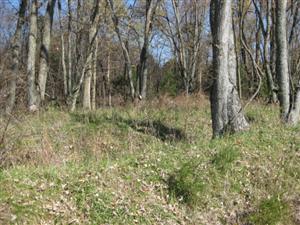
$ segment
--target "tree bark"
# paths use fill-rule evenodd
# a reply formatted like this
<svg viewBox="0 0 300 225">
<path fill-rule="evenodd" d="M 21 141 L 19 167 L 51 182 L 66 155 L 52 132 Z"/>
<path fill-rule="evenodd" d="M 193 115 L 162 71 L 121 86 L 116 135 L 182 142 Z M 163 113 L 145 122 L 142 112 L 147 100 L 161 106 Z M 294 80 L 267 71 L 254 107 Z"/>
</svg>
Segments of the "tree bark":
<svg viewBox="0 0 300 225">
<path fill-rule="evenodd" d="M 272 11 L 271 6 L 272 2 L 271 0 L 267 0 L 266 16 L 263 19 L 262 12 L 262 5 L 258 6 L 257 2 L 254 0 L 252 0 L 253 4 L 254 4 L 256 13 L 259 20 L 260 28 L 262 32 L 263 38 L 264 36 L 263 53 L 263 57 L 264 63 L 263 63 L 265 74 L 267 78 L 267 82 L 270 95 L 269 100 L 270 103 L 276 103 L 277 101 L 276 86 L 273 78 L 273 74 L 270 63 L 271 54 L 269 49 L 271 44 L 270 40 L 271 30 L 271 20 L 272 22 L 271 15 Z"/>
<path fill-rule="evenodd" d="M 88 34 L 89 36 L 89 43 L 87 51 L 87 56 L 83 65 L 83 67 L 80 73 L 80 76 L 78 81 L 76 85 L 74 86 L 72 94 L 70 97 L 71 99 L 71 111 L 74 111 L 76 108 L 76 104 L 79 93 L 83 83 L 84 83 L 83 98 L 83 108 L 87 109 L 91 109 L 91 105 L 90 90 L 92 71 L 91 73 L 92 67 L 93 55 L 95 44 L 97 37 L 96 37 L 99 29 L 100 15 L 101 17 L 100 9 L 101 1 L 97 0 L 90 21 L 90 25 Z"/>
<path fill-rule="evenodd" d="M 95 44 L 95 48 L 93 52 L 92 70 L 92 94 L 91 105 L 91 109 L 94 110 L 96 109 L 96 102 L 97 84 L 97 65 L 98 47 L 98 37 L 96 37 Z"/>
<path fill-rule="evenodd" d="M 179 12 L 178 5 L 179 4 L 177 0 L 172 0 L 172 5 L 175 16 L 176 28 L 178 38 L 179 42 L 179 46 L 177 48 L 177 53 L 179 57 L 178 59 L 180 68 L 180 71 L 184 81 L 185 91 L 186 95 L 189 95 L 189 80 L 187 70 L 187 63 L 186 58 L 187 60 L 186 53 L 185 45 L 184 43 L 182 30 L 180 24 L 180 16 Z"/>
<path fill-rule="evenodd" d="M 212 116 L 213 138 L 219 137 L 223 135 L 227 132 L 238 132 L 247 129 L 249 125 L 243 114 L 241 105 L 236 86 L 237 81 L 236 74 L 236 56 L 234 48 L 234 37 L 232 23 L 232 17 L 231 8 L 232 0 L 212 0 L 211 5 L 211 26 L 213 38 L 213 55 L 214 81 L 211 93 L 211 108 Z"/>
<path fill-rule="evenodd" d="M 67 81 L 68 89 L 68 93 L 70 94 L 72 90 L 73 73 L 72 72 L 72 15 L 71 4 L 71 0 L 68 0 L 68 83 Z"/>
<path fill-rule="evenodd" d="M 278 93 L 280 105 L 280 116 L 283 121 L 286 121 L 288 118 L 290 107 L 290 83 L 288 65 L 288 52 L 286 24 L 286 20 L 287 16 L 286 14 L 287 4 L 287 0 L 276 0 L 276 47 L 277 45 L 276 52 L 276 73 L 278 81 L 279 89 L 279 93 Z"/>
<path fill-rule="evenodd" d="M 45 100 L 46 82 L 49 71 L 49 62 L 50 58 L 49 57 L 49 53 L 51 41 L 51 37 L 53 20 L 54 8 L 56 1 L 57 0 L 48 0 L 46 11 L 46 14 L 44 18 L 43 30 L 42 41 L 40 52 L 40 63 L 38 81 L 38 85 L 40 97 L 40 100 L 43 101 Z"/>
<path fill-rule="evenodd" d="M 22 28 L 25 22 L 25 14 L 28 2 L 26 1 L 28 0 L 21 0 L 18 15 L 18 19 L 15 32 L 11 42 L 12 59 L 11 72 L 12 72 L 11 77 L 8 84 L 9 92 L 9 94 L 7 100 L 6 109 L 6 113 L 10 114 L 15 105 L 16 97 L 16 86 L 17 78 L 19 75 L 20 58 L 21 46 L 21 36 Z"/>
<path fill-rule="evenodd" d="M 139 83 L 139 98 L 141 99 L 145 99 L 146 97 L 147 83 L 147 68 L 148 50 L 150 42 L 150 35 L 151 37 L 153 19 L 157 6 L 160 0 L 147 0 L 146 3 L 146 15 L 144 31 L 144 35 L 143 40 L 144 38 L 143 46 L 140 54 L 140 58 L 137 73 L 138 71 L 137 77 L 138 75 Z"/>
<path fill-rule="evenodd" d="M 67 73 L 65 59 L 65 50 L 64 35 L 62 22 L 61 11 L 61 0 L 58 0 L 58 10 L 59 20 L 61 35 L 60 33 L 61 45 L 61 62 L 63 75 L 64 87 L 64 94 L 66 98 L 68 94 L 68 88 Z"/>
<path fill-rule="evenodd" d="M 111 89 L 111 83 L 110 81 L 111 77 L 110 79 L 111 73 L 111 57 L 110 52 L 108 53 L 107 66 L 106 80 L 107 98 L 108 98 L 107 100 L 107 104 L 110 108 L 112 105 L 112 101 L 111 94 L 112 96 Z"/>
<path fill-rule="evenodd" d="M 88 65 L 84 81 L 83 100 L 83 108 L 89 110 L 91 109 L 91 83 L 93 75 L 93 57 L 95 54 L 95 45 L 97 42 L 97 32 L 98 30 L 96 26 L 94 25 L 92 25 L 90 30 L 89 33 L 89 43 L 92 43 L 92 45 L 90 46 L 92 53 L 88 55 L 87 61 Z M 94 41 L 92 40 L 95 39 Z"/>
<path fill-rule="evenodd" d="M 286 18 L 287 18 L 286 12 L 287 10 L 287 0 L 276 0 L 276 53 L 276 73 L 279 85 L 279 93 L 280 109 L 280 113 L 281 119 L 291 125 L 295 125 L 299 122 L 300 106 L 300 77 L 296 88 L 296 94 L 294 98 L 291 90 L 290 83 L 292 82 L 290 78 L 288 63 L 288 47 Z"/>
<path fill-rule="evenodd" d="M 38 30 L 37 25 L 37 8 L 38 2 L 37 0 L 33 0 L 31 4 L 30 10 L 29 33 L 28 46 L 27 67 L 28 89 L 28 105 L 29 111 L 37 111 L 38 109 L 38 102 L 39 98 L 36 85 L 36 68 L 35 70 L 36 65 L 36 61 L 37 39 Z"/>
</svg>

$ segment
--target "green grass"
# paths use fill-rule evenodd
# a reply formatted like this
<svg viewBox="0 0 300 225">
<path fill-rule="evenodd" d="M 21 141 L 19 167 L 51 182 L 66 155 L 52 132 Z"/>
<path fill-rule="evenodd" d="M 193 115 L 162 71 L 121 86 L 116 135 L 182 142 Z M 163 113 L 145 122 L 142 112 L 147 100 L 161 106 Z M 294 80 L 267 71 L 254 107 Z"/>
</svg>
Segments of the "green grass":
<svg viewBox="0 0 300 225">
<path fill-rule="evenodd" d="M 9 126 L 4 145 L 6 153 L 1 155 L 0 184 L 0 224 L 32 224 L 51 223 L 66 224 L 70 223 L 89 224 L 266 224 L 296 224 L 295 206 L 294 202 L 299 202 L 300 184 L 300 165 L 299 161 L 300 141 L 300 127 L 286 127 L 278 121 L 278 107 L 253 104 L 246 113 L 251 119 L 251 127 L 249 131 L 224 137 L 216 140 L 211 140 L 211 127 L 209 107 L 206 101 L 199 102 L 192 98 L 182 102 L 170 101 L 161 105 L 156 103 L 140 108 L 129 108 L 100 109 L 95 112 L 82 112 L 68 113 L 52 108 L 35 115 L 22 115 Z"/>
<path fill-rule="evenodd" d="M 177 171 L 169 177 L 168 182 L 169 191 L 171 196 L 173 196 L 186 203 L 191 207 L 198 206 L 201 202 L 201 196 L 205 190 L 205 184 L 201 177 L 201 175 L 197 169 L 197 162 L 192 161 L 186 163 Z"/>
<path fill-rule="evenodd" d="M 212 160 L 212 164 L 216 167 L 216 169 L 223 172 L 229 169 L 230 169 L 231 164 L 236 160 L 239 154 L 238 150 L 233 148 L 234 147 L 229 147 L 225 148 L 216 153 Z"/>
<path fill-rule="evenodd" d="M 253 224 L 260 225 L 276 225 L 279 221 L 283 224 L 291 223 L 289 216 L 290 214 L 290 210 L 288 205 L 284 202 L 283 202 L 276 197 L 275 198 L 274 196 L 269 199 L 262 200 L 262 201 L 258 206 L 258 207 L 257 211 L 252 213 L 248 216 L 248 220 Z"/>
</svg>

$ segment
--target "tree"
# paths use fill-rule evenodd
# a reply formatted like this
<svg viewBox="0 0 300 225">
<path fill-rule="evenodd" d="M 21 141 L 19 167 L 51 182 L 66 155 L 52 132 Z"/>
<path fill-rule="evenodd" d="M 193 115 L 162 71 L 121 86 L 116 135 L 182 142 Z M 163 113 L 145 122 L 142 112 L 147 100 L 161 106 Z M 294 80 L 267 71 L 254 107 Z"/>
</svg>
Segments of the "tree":
<svg viewBox="0 0 300 225">
<path fill-rule="evenodd" d="M 201 89 L 198 83 L 201 83 L 201 72 L 200 63 L 201 41 L 203 41 L 203 23 L 205 18 L 208 1 L 203 1 L 189 0 L 185 1 L 171 0 L 171 6 L 168 5 L 169 1 L 165 1 L 164 8 L 165 17 L 166 22 L 161 24 L 162 26 L 162 31 L 170 41 L 176 58 L 176 63 L 183 82 L 186 95 L 197 89 Z"/>
<path fill-rule="evenodd" d="M 106 0 L 108 5 L 109 5 L 111 12 L 111 18 L 113 22 L 114 28 L 115 31 L 119 40 L 122 50 L 123 55 L 125 62 L 126 72 L 128 76 L 129 80 L 130 92 L 132 100 L 136 99 L 135 98 L 135 89 L 133 81 L 133 77 L 132 64 L 129 52 L 128 46 L 122 36 L 119 25 L 119 19 L 117 15 L 115 10 L 114 1 L 112 0 Z"/>
<path fill-rule="evenodd" d="M 287 14 L 286 15 L 287 7 L 287 0 L 276 0 L 276 46 L 277 44 L 276 53 L 276 73 L 278 81 L 279 87 L 279 91 L 280 113 L 280 117 L 283 121 L 295 126 L 299 120 L 300 106 L 300 79 L 298 79 L 298 83 L 296 88 L 296 92 L 295 97 L 290 85 L 292 82 L 290 79 L 288 60 L 288 51 L 287 30 L 287 26 L 286 22 Z"/>
<path fill-rule="evenodd" d="M 83 90 L 83 108 L 88 110 L 92 109 L 91 100 L 91 86 L 92 78 L 94 77 L 93 72 L 96 71 L 92 68 L 94 68 L 93 63 L 94 62 L 96 61 L 95 57 L 97 57 L 97 51 L 96 53 L 97 48 L 96 45 L 98 44 L 97 39 L 98 28 L 100 19 L 100 6 L 101 2 L 102 1 L 99 0 L 95 1 L 96 6 L 94 6 L 95 11 L 90 20 L 90 27 L 88 35 L 88 38 L 90 45 L 88 48 L 91 53 L 88 53 L 87 60 L 86 64 L 88 64 L 85 72 Z"/>
<path fill-rule="evenodd" d="M 287 0 L 276 0 L 276 42 L 277 46 L 276 57 L 276 73 L 278 81 L 279 87 L 279 99 L 280 103 L 281 119 L 285 121 L 288 118 L 290 105 L 290 84 L 288 68 L 288 49 L 286 35 L 287 35 L 286 28 L 286 14 Z"/>
<path fill-rule="evenodd" d="M 275 83 L 273 78 L 273 74 L 271 68 L 271 62 L 270 56 L 271 56 L 269 48 L 271 39 L 270 40 L 271 32 L 271 6 L 272 2 L 271 0 L 267 0 L 266 2 L 265 17 L 263 16 L 263 12 L 264 8 L 262 3 L 260 1 L 260 5 L 257 0 L 252 0 L 253 3 L 255 8 L 255 11 L 257 15 L 261 32 L 264 39 L 263 44 L 263 64 L 265 73 L 267 78 L 267 82 L 270 95 L 269 102 L 273 102 L 273 103 L 277 102 L 277 88 L 275 87 Z"/>
<path fill-rule="evenodd" d="M 65 48 L 64 37 L 63 28 L 61 12 L 62 10 L 61 4 L 61 0 L 58 0 L 58 9 L 59 23 L 61 32 L 60 36 L 61 48 L 61 61 L 63 77 L 64 85 L 64 95 L 67 96 L 69 92 L 68 85 L 67 72 L 65 60 Z"/>
<path fill-rule="evenodd" d="M 38 92 L 36 88 L 36 77 L 35 79 L 36 73 L 36 59 L 37 41 L 38 29 L 37 24 L 38 4 L 38 0 L 32 0 L 30 9 L 29 28 L 28 48 L 27 63 L 27 68 L 28 90 L 28 107 L 30 111 L 34 111 L 38 110 L 39 100 Z"/>
<path fill-rule="evenodd" d="M 88 33 L 88 47 L 86 51 L 86 58 L 85 58 L 82 70 L 80 72 L 80 77 L 73 89 L 71 96 L 70 95 L 71 101 L 71 111 L 74 111 L 76 108 L 76 104 L 79 93 L 82 86 L 83 82 L 85 83 L 84 86 L 83 107 L 87 109 L 91 109 L 91 103 L 90 88 L 93 66 L 93 55 L 97 55 L 98 54 L 94 54 L 95 48 L 95 43 L 97 43 L 97 35 L 99 28 L 99 24 L 101 16 L 100 9 L 101 4 L 101 0 L 96 0 L 94 5 L 93 12 L 90 18 L 89 28 Z"/>
<path fill-rule="evenodd" d="M 47 78 L 49 70 L 49 59 L 50 61 L 49 53 L 51 41 L 51 37 L 53 20 L 54 8 L 56 1 L 57 0 L 48 0 L 45 17 L 44 16 L 43 28 L 42 43 L 40 49 L 40 59 L 39 66 L 38 81 L 38 85 L 40 97 L 40 101 L 44 101 L 45 97 L 46 86 Z"/>
<path fill-rule="evenodd" d="M 139 66 L 138 64 L 137 74 L 139 81 L 139 96 L 141 99 L 145 99 L 146 97 L 147 83 L 147 63 L 150 40 L 151 33 L 153 28 L 153 20 L 155 13 L 157 7 L 160 0 L 146 0 L 145 13 L 145 22 L 144 26 L 143 45 L 140 53 Z"/>
<path fill-rule="evenodd" d="M 15 104 L 16 94 L 16 83 L 19 71 L 20 63 L 21 41 L 21 34 L 22 28 L 25 22 L 25 15 L 28 2 L 27 0 L 21 0 L 18 15 L 18 19 L 16 29 L 13 37 L 11 43 L 12 59 L 12 63 L 11 67 L 12 77 L 9 81 L 9 93 L 6 106 L 6 113 L 10 113 L 12 110 Z"/>
<path fill-rule="evenodd" d="M 231 9 L 232 5 L 232 0 L 211 0 L 210 19 L 213 42 L 213 78 L 214 76 L 213 86 L 211 90 L 211 104 L 212 120 L 213 136 L 214 138 L 222 136 L 226 132 L 238 132 L 246 129 L 250 126 L 244 116 L 236 86 L 237 79 L 236 78 L 236 56 L 234 48 L 234 37 L 232 23 L 232 13 Z"/>
</svg>

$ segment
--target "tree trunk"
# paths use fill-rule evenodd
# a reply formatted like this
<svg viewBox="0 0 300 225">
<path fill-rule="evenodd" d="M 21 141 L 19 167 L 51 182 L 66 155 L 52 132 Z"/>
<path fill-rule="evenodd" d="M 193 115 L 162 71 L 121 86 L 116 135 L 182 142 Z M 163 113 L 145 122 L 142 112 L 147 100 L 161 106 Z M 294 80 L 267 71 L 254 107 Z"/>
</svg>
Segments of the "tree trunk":
<svg viewBox="0 0 300 225">
<path fill-rule="evenodd" d="M 144 41 L 142 49 L 140 55 L 140 59 L 137 72 L 138 72 L 137 77 L 138 75 L 139 83 L 139 98 L 141 99 L 145 99 L 146 97 L 147 83 L 147 68 L 148 50 L 150 42 L 150 36 L 152 31 L 152 27 L 153 19 L 159 0 L 155 1 L 156 0 L 147 0 L 146 3 L 146 17 L 144 31 Z"/>
<path fill-rule="evenodd" d="M 72 69 L 72 35 L 72 15 L 71 4 L 71 0 L 68 0 L 68 8 L 69 12 L 68 21 L 68 80 L 67 84 L 68 88 L 68 93 L 70 94 L 72 90 L 72 82 L 73 78 Z"/>
<path fill-rule="evenodd" d="M 88 65 L 86 73 L 84 80 L 83 100 L 83 108 L 89 110 L 91 109 L 91 83 L 93 75 L 93 64 L 95 52 L 95 45 L 97 42 L 97 36 L 96 38 L 97 32 L 97 27 L 93 26 L 91 27 L 89 34 L 89 43 L 92 43 L 93 43 L 91 48 L 92 53 L 88 56 L 87 61 Z M 93 38 L 94 40 L 95 38 L 94 43 L 93 42 Z"/>
<path fill-rule="evenodd" d="M 111 72 L 111 57 L 110 52 L 108 53 L 107 66 L 106 81 L 107 93 L 108 91 L 107 96 L 107 104 L 110 108 L 112 106 L 111 95 L 111 84 L 110 80 Z"/>
<path fill-rule="evenodd" d="M 234 47 L 234 37 L 232 23 L 232 17 L 231 8 L 232 0 L 212 0 L 211 5 L 211 26 L 213 38 L 213 55 L 214 81 L 211 93 L 211 104 L 212 118 L 213 136 L 214 138 L 222 136 L 225 132 L 238 132 L 247 129 L 249 125 L 243 114 L 241 105 L 236 86 L 237 79 L 236 78 L 236 57 Z"/>
<path fill-rule="evenodd" d="M 58 0 L 58 9 L 59 21 L 61 33 L 60 37 L 61 41 L 61 62 L 63 75 L 64 87 L 64 94 L 66 98 L 68 94 L 68 88 L 67 73 L 65 59 L 65 50 L 64 35 L 62 22 L 61 11 L 61 2 L 62 1 Z"/>
<path fill-rule="evenodd" d="M 6 106 L 6 113 L 10 113 L 13 109 L 15 104 L 16 94 L 16 86 L 17 78 L 19 74 L 19 67 L 20 61 L 19 56 L 20 58 L 21 44 L 21 34 L 22 28 L 25 22 L 25 14 L 27 6 L 27 0 L 21 0 L 18 15 L 18 19 L 15 33 L 11 42 L 12 59 L 11 72 L 12 72 L 11 77 L 8 84 L 9 89 L 9 93 Z"/>
<path fill-rule="evenodd" d="M 96 37 L 98 32 L 101 13 L 100 10 L 101 1 L 97 0 L 91 17 L 89 30 L 88 34 L 89 38 L 89 42 L 87 51 L 87 55 L 81 71 L 80 72 L 80 76 L 78 81 L 76 85 L 74 86 L 72 94 L 70 97 L 71 99 L 71 111 L 74 111 L 76 108 L 76 104 L 79 93 L 83 83 L 84 83 L 83 98 L 83 108 L 87 109 L 91 109 L 91 99 L 90 92 L 91 82 L 92 72 L 93 56 L 95 44 L 97 37 Z"/>
<path fill-rule="evenodd" d="M 287 16 L 286 14 L 287 4 L 287 0 L 276 0 L 276 43 L 277 47 L 276 52 L 276 73 L 278 81 L 279 89 L 279 93 L 278 93 L 280 105 L 280 116 L 283 121 L 287 121 L 290 108 L 290 84 L 288 66 L 288 50 L 287 41 L 286 20 Z"/>
<path fill-rule="evenodd" d="M 39 98 L 36 85 L 36 77 L 35 79 L 36 71 L 35 69 L 36 65 L 36 61 L 37 39 L 37 0 L 33 0 L 31 4 L 30 12 L 29 31 L 28 47 L 27 66 L 28 90 L 28 105 L 29 111 L 37 111 L 38 109 L 38 102 Z"/>
<path fill-rule="evenodd" d="M 40 60 L 38 82 L 40 97 L 40 101 L 44 101 L 45 97 L 46 83 L 49 70 L 49 53 L 51 41 L 52 26 L 53 20 L 54 8 L 56 1 L 57 0 L 48 0 L 47 8 L 46 10 L 46 14 L 44 18 L 44 22 L 42 39 L 42 43 L 40 51 Z"/>
<path fill-rule="evenodd" d="M 172 0 L 172 5 L 175 17 L 175 21 L 177 34 L 179 42 L 179 46 L 175 49 L 177 49 L 178 58 L 180 69 L 181 74 L 183 78 L 185 89 L 185 94 L 188 95 L 189 95 L 189 85 L 190 87 L 189 80 L 187 70 L 187 61 L 185 43 L 184 43 L 182 30 L 180 24 L 180 14 L 178 6 L 179 2 L 176 0 Z"/>
<path fill-rule="evenodd" d="M 276 0 L 276 53 L 276 74 L 278 79 L 279 89 L 280 113 L 281 119 L 291 125 L 295 125 L 299 122 L 300 106 L 300 78 L 299 78 L 296 90 L 296 94 L 295 98 L 292 98 L 290 83 L 291 82 L 289 73 L 288 60 L 288 47 L 286 23 L 287 13 L 286 15 L 287 7 L 287 0 Z"/>
<path fill-rule="evenodd" d="M 97 65 L 98 47 L 98 39 L 96 36 L 95 44 L 95 48 L 93 54 L 92 71 L 92 93 L 91 106 L 92 110 L 95 110 L 96 108 L 96 103 L 97 81 Z"/>
<path fill-rule="evenodd" d="M 254 4 L 256 13 L 259 20 L 260 28 L 262 32 L 264 39 L 263 51 L 264 67 L 265 74 L 267 78 L 267 83 L 270 95 L 269 98 L 269 102 L 272 103 L 276 103 L 277 101 L 277 97 L 275 84 L 272 73 L 273 74 L 270 63 L 271 54 L 269 49 L 271 46 L 270 38 L 271 32 L 271 20 L 272 22 L 271 16 L 272 10 L 271 8 L 272 0 L 267 0 L 266 16 L 264 19 L 261 12 L 262 8 L 261 3 L 259 7 L 257 3 L 255 0 L 252 0 L 253 4 Z"/>
</svg>

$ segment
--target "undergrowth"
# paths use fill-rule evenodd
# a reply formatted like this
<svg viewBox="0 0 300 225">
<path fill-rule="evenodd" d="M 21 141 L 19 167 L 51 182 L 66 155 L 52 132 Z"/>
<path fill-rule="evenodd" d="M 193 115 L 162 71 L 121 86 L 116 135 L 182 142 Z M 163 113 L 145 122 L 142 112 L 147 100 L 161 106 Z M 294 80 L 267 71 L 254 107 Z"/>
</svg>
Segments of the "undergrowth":
<svg viewBox="0 0 300 225">
<path fill-rule="evenodd" d="M 192 224 L 285 224 L 290 225 L 299 224 L 299 206 L 300 180 L 300 127 L 286 127 L 279 122 L 277 107 L 254 104 L 246 112 L 251 121 L 251 129 L 245 132 L 228 136 L 221 139 L 211 140 L 211 125 L 209 107 L 207 101 L 190 98 L 163 102 L 150 103 L 146 106 L 137 108 L 128 107 L 108 109 L 100 109 L 94 112 L 82 112 L 68 113 L 54 108 L 50 108 L 36 115 L 20 115 L 17 119 L 13 119 L 8 127 L 1 154 L 0 185 L 0 224 Z"/>
</svg>

